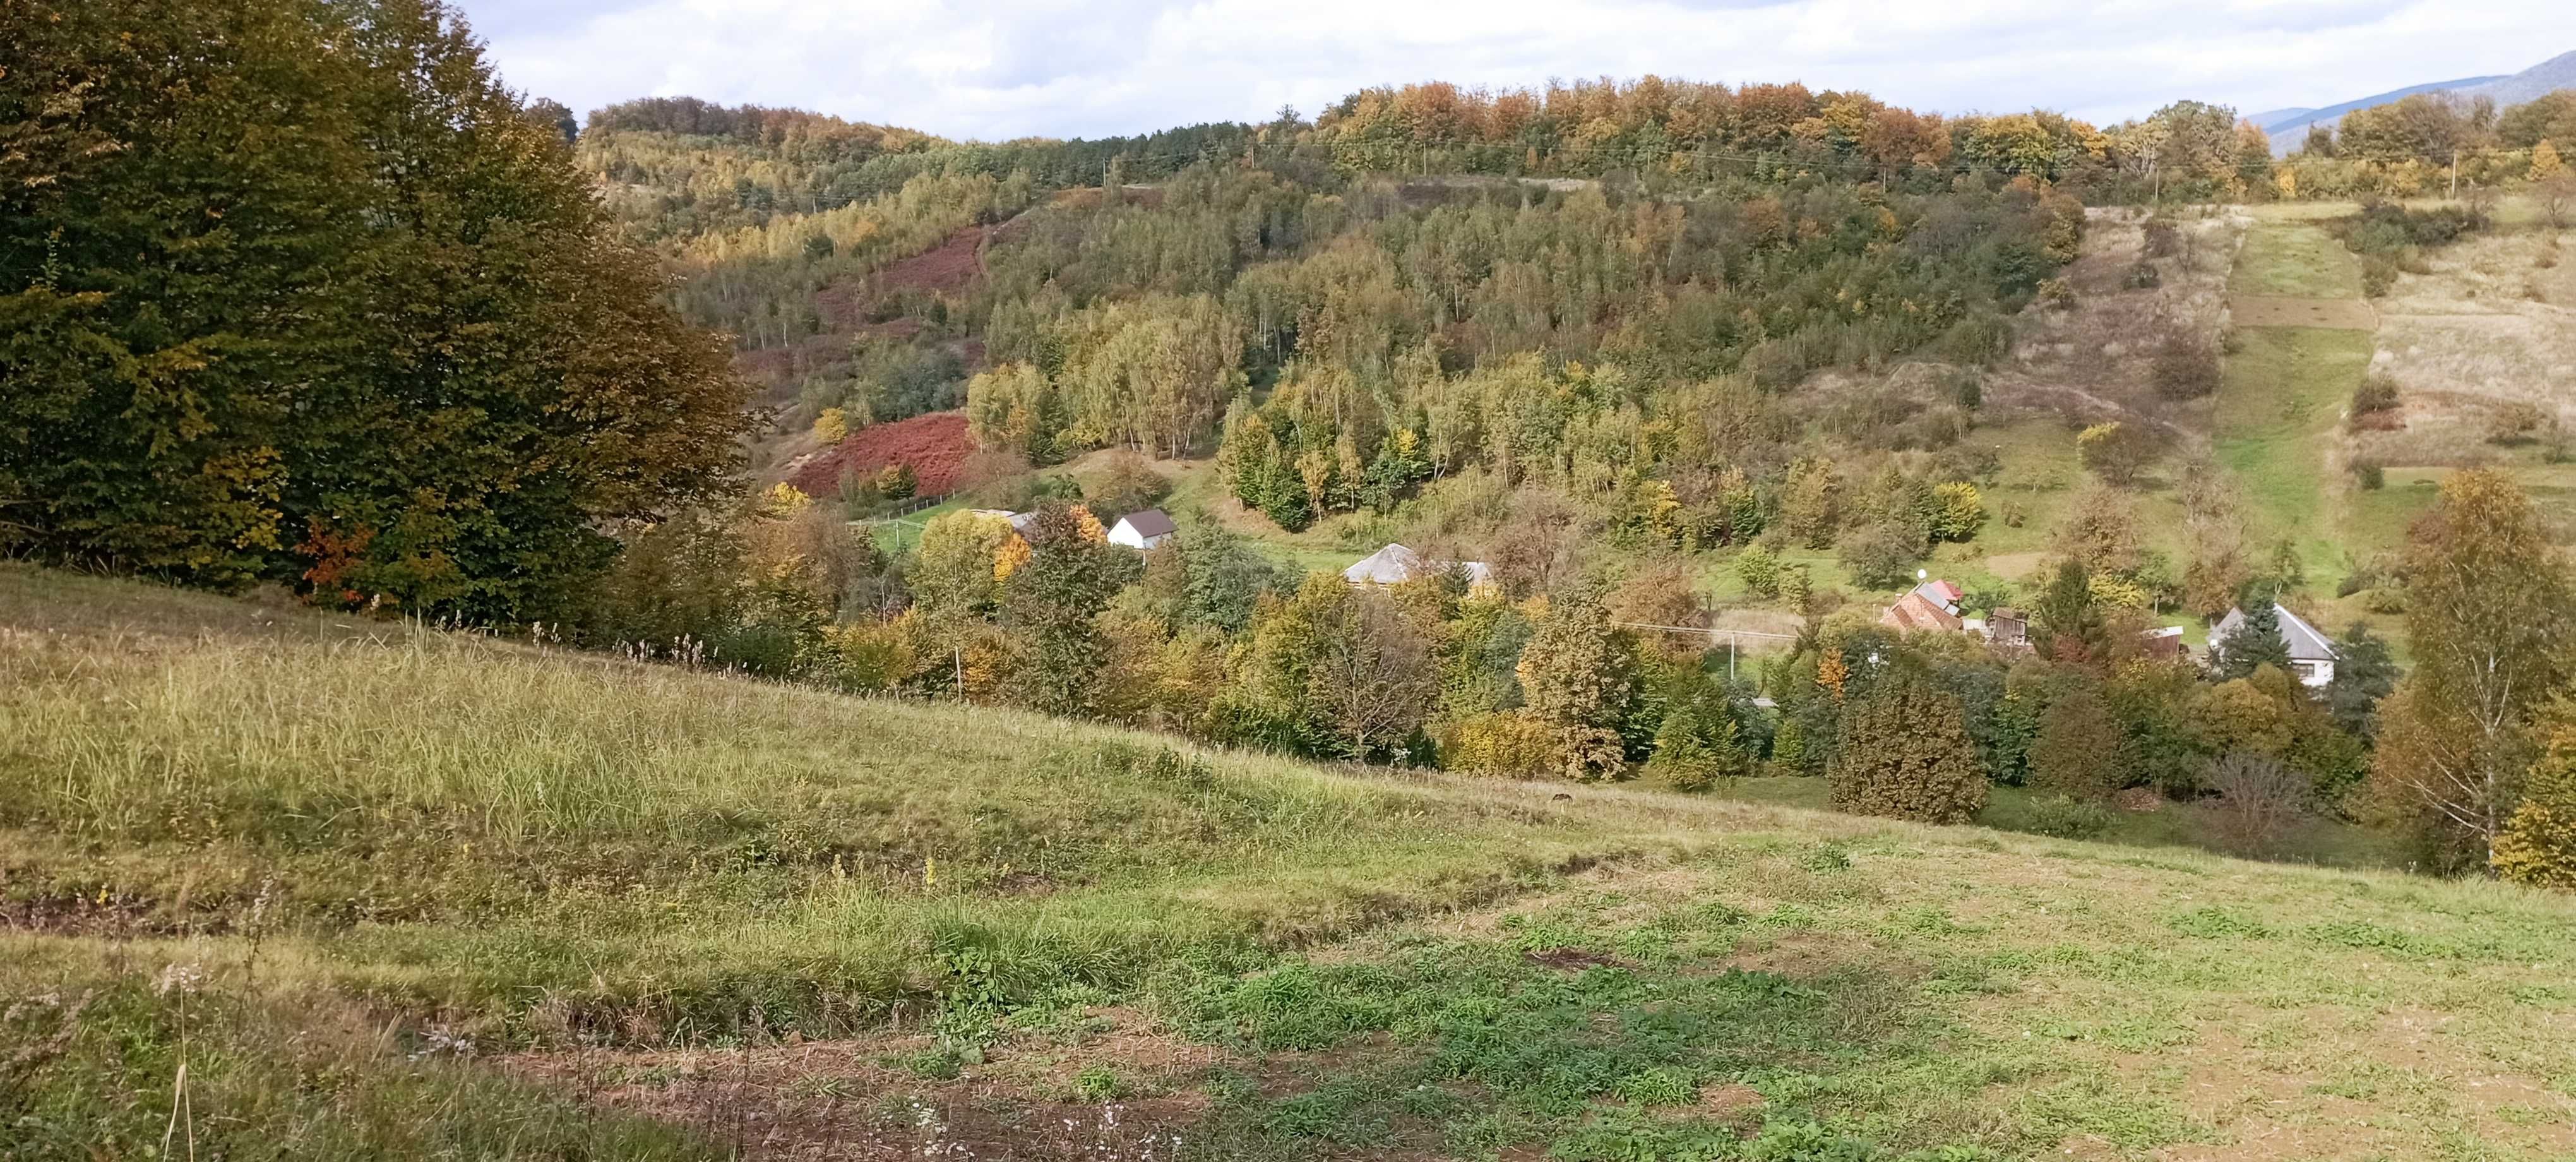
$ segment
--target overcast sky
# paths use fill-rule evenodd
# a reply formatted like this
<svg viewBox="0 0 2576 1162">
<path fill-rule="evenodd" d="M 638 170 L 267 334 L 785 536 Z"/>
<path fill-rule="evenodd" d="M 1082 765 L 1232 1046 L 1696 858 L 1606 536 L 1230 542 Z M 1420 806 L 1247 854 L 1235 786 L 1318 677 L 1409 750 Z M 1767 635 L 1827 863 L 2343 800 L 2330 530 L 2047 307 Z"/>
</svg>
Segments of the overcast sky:
<svg viewBox="0 0 2576 1162">
<path fill-rule="evenodd" d="M 2329 104 L 2415 83 L 2517 71 L 2576 46 L 2576 4 L 2566 0 L 1918 0 L 1684 0 L 1583 3 L 1530 0 L 1208 0 L 1192 3 L 1133 0 L 905 0 L 459 0 L 509 84 L 581 111 L 644 95 L 693 95 L 717 101 L 799 107 L 961 138 L 1110 135 L 1200 121 L 1265 119 L 1285 103 L 1308 115 L 1359 86 L 1430 79 L 1508 88 L 1563 77 L 1659 75 L 1716 81 L 1802 81 L 1815 88 L 1860 88 L 1892 103 L 1948 112 L 2057 108 L 2107 125 L 2184 96 L 2233 104 L 2242 112 Z"/>
</svg>

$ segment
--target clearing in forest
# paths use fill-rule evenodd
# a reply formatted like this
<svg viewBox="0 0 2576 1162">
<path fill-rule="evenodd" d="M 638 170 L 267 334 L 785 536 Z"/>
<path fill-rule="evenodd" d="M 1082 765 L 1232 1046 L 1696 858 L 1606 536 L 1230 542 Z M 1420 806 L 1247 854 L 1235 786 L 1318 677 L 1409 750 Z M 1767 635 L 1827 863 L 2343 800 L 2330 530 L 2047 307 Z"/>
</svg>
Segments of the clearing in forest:
<svg viewBox="0 0 2576 1162">
<path fill-rule="evenodd" d="M 2371 363 L 2372 331 L 2358 324 L 2372 313 L 2363 297 L 2358 262 L 2311 214 L 2259 213 L 2240 250 L 2230 284 L 2234 350 L 2227 356 L 2214 422 L 2214 449 L 2220 461 L 2238 476 L 2262 536 L 2292 541 L 2312 574 L 2339 577 L 2345 566 L 2342 461 L 2336 436 L 2345 406 Z"/>
</svg>

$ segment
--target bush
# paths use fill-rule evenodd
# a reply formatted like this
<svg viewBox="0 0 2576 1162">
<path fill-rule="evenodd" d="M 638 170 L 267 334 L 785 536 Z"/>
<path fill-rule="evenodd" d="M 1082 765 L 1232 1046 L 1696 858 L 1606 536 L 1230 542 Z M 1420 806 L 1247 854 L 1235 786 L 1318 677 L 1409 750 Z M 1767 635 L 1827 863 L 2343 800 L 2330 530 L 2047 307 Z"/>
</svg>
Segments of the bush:
<svg viewBox="0 0 2576 1162">
<path fill-rule="evenodd" d="M 2212 763 L 2207 780 L 2214 794 L 2215 824 L 2221 840 L 2233 849 L 2249 855 L 2271 852 L 2307 812 L 2312 785 L 2308 778 L 2268 755 L 2233 750 Z"/>
<path fill-rule="evenodd" d="M 2038 301 L 2047 308 L 2058 310 L 2072 310 L 2078 303 L 2078 297 L 2070 281 L 2062 276 L 2044 280 L 2039 284 L 2037 295 Z"/>
<path fill-rule="evenodd" d="M 1934 520 L 1934 534 L 1938 540 L 1953 542 L 1966 542 L 1974 539 L 1987 519 L 1980 492 L 1973 483 L 1958 481 L 1939 485 L 1933 490 L 1938 507 Z"/>
<path fill-rule="evenodd" d="M 2103 798 L 2124 783 L 2116 764 L 2123 738 L 2105 701 L 2091 690 L 2078 688 L 2055 700 L 2040 716 L 2038 730 L 2028 754 L 2030 785 L 2074 800 Z"/>
<path fill-rule="evenodd" d="M 2210 343 L 2177 330 L 2160 345 L 2152 365 L 2152 378 L 2159 395 L 2170 400 L 2197 399 L 2214 393 L 2221 385 L 2222 367 L 2218 351 Z"/>
<path fill-rule="evenodd" d="M 2109 483 L 2124 485 L 2134 483 L 2159 451 L 2159 440 L 2144 424 L 2113 421 L 2086 427 L 2077 437 L 2079 454 L 2084 466 Z"/>
<path fill-rule="evenodd" d="M 1807 608 L 1813 584 L 1805 565 L 1783 566 L 1779 573 L 1779 591 L 1781 599 L 1791 608 L 1802 612 Z"/>
<path fill-rule="evenodd" d="M 2361 258 L 2361 273 L 2364 292 L 2367 297 L 2376 298 L 2385 296 L 2392 287 L 2399 272 L 2396 261 L 2391 256 L 2376 254 L 2364 254 Z"/>
<path fill-rule="evenodd" d="M 1830 802 L 1837 810 L 1936 823 L 1960 823 L 1972 818 L 1985 803 L 1987 786 L 1977 748 L 1966 732 L 1959 700 L 1919 677 L 1899 676 L 1849 710 L 1827 772 Z"/>
<path fill-rule="evenodd" d="M 2571 720 L 2568 704 L 2562 704 L 2550 714 L 2555 721 L 2546 732 L 2546 753 L 2529 771 L 2522 801 L 2495 842 L 2490 862 L 2494 872 L 2506 880 L 2538 886 L 2576 890 L 2576 720 Z"/>
<path fill-rule="evenodd" d="M 1522 779 L 1537 779 L 1555 775 L 1559 762 L 1558 750 L 1544 724 L 1516 710 L 1478 716 L 1458 725 L 1442 756 L 1442 766 Z"/>
<path fill-rule="evenodd" d="M 1646 766 L 1646 773 L 1676 791 L 1693 792 L 1706 790 L 1721 780 L 1743 774 L 1750 761 L 1737 740 L 1736 723 L 1721 710 L 1686 703 L 1669 710 L 1656 734 L 1653 752 Z"/>
<path fill-rule="evenodd" d="M 2033 797 L 2028 804 L 2025 827 L 2033 833 L 2067 839 L 2087 839 L 2100 835 L 2108 829 L 2112 821 L 2110 809 L 2099 802 L 2050 794 Z"/>
<path fill-rule="evenodd" d="M 1844 562 L 1855 583 L 1872 588 L 1901 588 L 1911 581 L 1925 548 L 1923 538 L 1915 528 L 1892 521 L 1882 521 L 1861 531 L 1843 549 Z"/>
<path fill-rule="evenodd" d="M 1993 362 L 2009 350 L 2011 339 L 2010 326 L 2002 319 L 1991 315 L 1979 314 L 1962 319 L 1951 327 L 1936 344 L 1936 355 L 1945 361 L 1967 366 L 1983 366 Z"/>
<path fill-rule="evenodd" d="M 1098 517 L 1110 521 L 1152 507 L 1168 496 L 1172 487 L 1170 481 L 1152 470 L 1142 457 L 1132 451 L 1122 451 L 1112 455 L 1108 470 L 1086 494 L 1086 503 Z"/>
<path fill-rule="evenodd" d="M 1769 599 L 1779 596 L 1781 587 L 1780 566 L 1776 556 L 1766 548 L 1756 543 L 1739 553 L 1734 563 L 1734 570 L 1750 592 L 1759 597 Z"/>
<path fill-rule="evenodd" d="M 2123 286 L 2128 289 L 2152 289 L 2161 286 L 2161 273 L 2152 262 L 2141 261 L 2133 265 L 2123 280 Z"/>
<path fill-rule="evenodd" d="M 2178 226 L 2173 220 L 2159 217 L 2148 220 L 2143 227 L 2143 253 L 2150 258 L 2171 256 L 2180 253 L 2182 240 Z"/>
<path fill-rule="evenodd" d="M 2384 466 L 2374 460 L 2357 460 L 2352 463 L 2351 470 L 2359 486 L 2364 490 L 2375 491 L 2384 487 Z"/>
<path fill-rule="evenodd" d="M 2493 444 L 2508 445 L 2528 442 L 2548 421 L 2547 415 L 2535 404 L 2525 401 L 2513 401 L 2502 405 L 2489 415 L 2487 440 Z"/>
<path fill-rule="evenodd" d="M 2366 375 L 2362 382 L 2355 387 L 2351 400 L 2351 414 L 2356 417 L 2392 410 L 2399 404 L 2399 390 L 2394 377 L 2383 371 L 2374 370 Z"/>
</svg>

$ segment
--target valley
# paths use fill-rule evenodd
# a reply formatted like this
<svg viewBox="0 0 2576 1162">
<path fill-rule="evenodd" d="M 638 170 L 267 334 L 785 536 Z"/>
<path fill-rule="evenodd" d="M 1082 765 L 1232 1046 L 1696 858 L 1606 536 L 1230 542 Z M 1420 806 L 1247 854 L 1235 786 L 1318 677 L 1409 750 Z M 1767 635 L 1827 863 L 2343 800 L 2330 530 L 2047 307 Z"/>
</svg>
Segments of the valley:
<svg viewBox="0 0 2576 1162">
<path fill-rule="evenodd" d="M 2555 12 L 2062 12 L 1932 49 L 1959 13 L 1576 6 L 1535 34 L 1494 13 L 1291 35 L 1216 6 L 983 13 L 433 0 L 21 0 L 0 7 L 0 1162 L 294 1160 L 1973 1162 L 2576 1158 L 2576 339 L 2574 54 L 2514 74 L 2496 51 L 2576 31 Z M 1753 37 L 1755 81 L 1601 74 L 1643 39 L 1732 72 Z M 1468 80 L 1370 80 L 1415 57 L 1453 61 Z"/>
</svg>

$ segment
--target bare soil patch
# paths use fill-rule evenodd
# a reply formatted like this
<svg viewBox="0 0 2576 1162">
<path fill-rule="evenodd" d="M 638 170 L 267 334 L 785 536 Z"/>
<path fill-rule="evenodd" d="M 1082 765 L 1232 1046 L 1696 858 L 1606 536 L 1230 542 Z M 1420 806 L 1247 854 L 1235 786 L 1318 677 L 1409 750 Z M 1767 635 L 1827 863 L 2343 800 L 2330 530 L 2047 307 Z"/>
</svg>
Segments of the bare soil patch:
<svg viewBox="0 0 2576 1162">
<path fill-rule="evenodd" d="M 587 1051 L 509 1055 L 495 1061 L 503 1069 L 598 1104 L 687 1128 L 729 1147 L 737 1157 L 757 1159 L 906 1159 L 946 1157 L 1067 1162 L 1074 1160 L 1171 1158 L 1175 1141 L 1207 1112 L 1208 1098 L 1186 1084 L 1219 1061 L 1219 1053 L 1143 1027 L 1127 1010 L 1102 1010 L 1088 1023 L 1112 1027 L 1056 1045 L 1044 1041 L 994 1048 L 951 1080 L 925 1078 L 899 1067 L 905 1057 L 929 1047 L 929 1038 L 916 1035 L 778 1045 L 739 1050 Z M 1096 1101 L 1077 1095 L 1073 1079 L 1094 1065 L 1113 1069 L 1123 1093 Z"/>
<path fill-rule="evenodd" d="M 2377 315 L 2368 302 L 2361 299 L 2332 299 L 2254 295 L 2236 295 L 2229 300 L 2229 309 L 2235 325 L 2246 327 L 2311 327 L 2373 331 L 2378 325 Z"/>
<path fill-rule="evenodd" d="M 1626 962 L 1613 956 L 1572 949 L 1553 949 L 1525 953 L 1525 958 L 1534 964 L 1562 971 L 1578 972 L 1588 968 L 1620 966 Z"/>
</svg>

